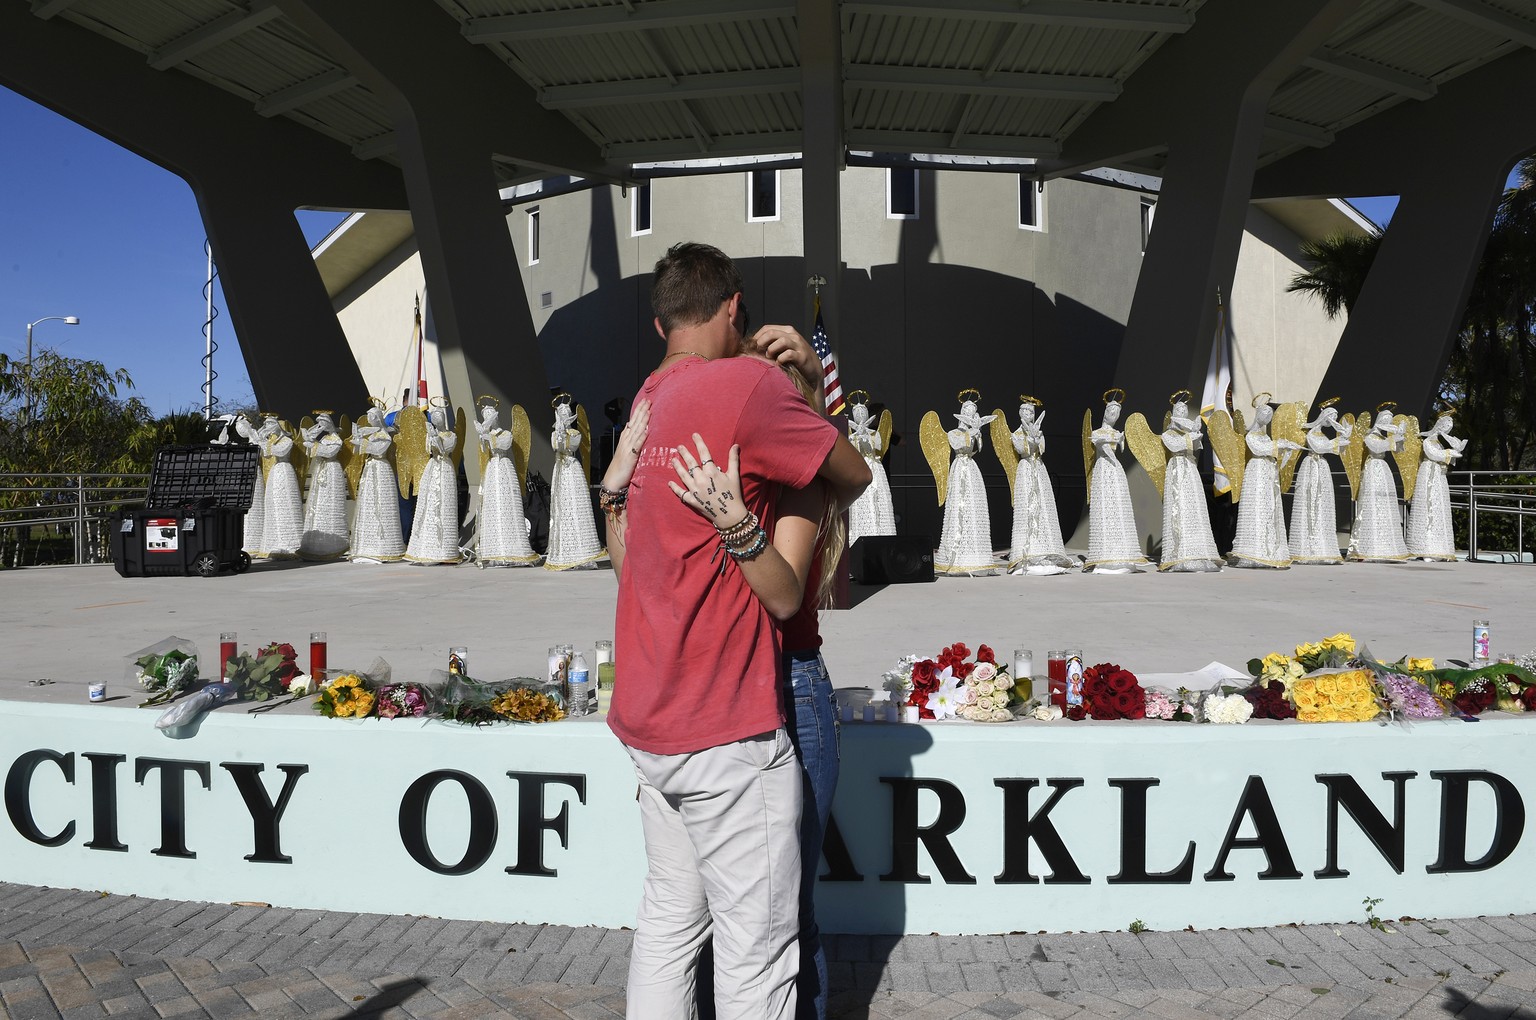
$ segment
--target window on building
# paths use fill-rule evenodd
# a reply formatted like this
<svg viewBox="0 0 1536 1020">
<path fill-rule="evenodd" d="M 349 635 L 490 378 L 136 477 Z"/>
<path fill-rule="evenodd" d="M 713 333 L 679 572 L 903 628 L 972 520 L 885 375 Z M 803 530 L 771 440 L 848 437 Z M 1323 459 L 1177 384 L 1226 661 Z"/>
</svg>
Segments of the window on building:
<svg viewBox="0 0 1536 1020">
<path fill-rule="evenodd" d="M 632 237 L 651 233 L 652 226 L 651 199 L 651 185 L 647 183 L 631 189 Z"/>
<path fill-rule="evenodd" d="M 887 184 L 887 217 L 893 219 L 914 219 L 918 217 L 918 172 L 916 168 L 904 167 L 888 167 Z"/>
<path fill-rule="evenodd" d="M 747 218 L 749 222 L 775 221 L 779 219 L 779 170 L 753 170 L 748 173 Z"/>
<path fill-rule="evenodd" d="M 1040 184 L 1030 177 L 1020 173 L 1019 178 L 1018 209 L 1018 223 L 1020 228 L 1039 231 L 1044 231 L 1043 212 L 1043 201 L 1044 193 Z"/>
<path fill-rule="evenodd" d="M 540 263 L 540 210 L 536 206 L 528 209 L 528 253 L 527 262 L 530 266 Z"/>
<path fill-rule="evenodd" d="M 1141 252 L 1145 252 L 1149 243 L 1155 215 L 1156 199 L 1149 197 L 1142 197 L 1140 205 L 1141 233 Z"/>
</svg>

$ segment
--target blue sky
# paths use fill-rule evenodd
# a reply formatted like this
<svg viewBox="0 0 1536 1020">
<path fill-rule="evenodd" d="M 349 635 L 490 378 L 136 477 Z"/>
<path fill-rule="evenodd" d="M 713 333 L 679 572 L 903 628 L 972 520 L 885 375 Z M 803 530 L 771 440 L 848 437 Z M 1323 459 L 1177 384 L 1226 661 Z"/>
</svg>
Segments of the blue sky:
<svg viewBox="0 0 1536 1020">
<path fill-rule="evenodd" d="M 127 369 L 135 382 L 134 392 L 157 413 L 203 406 L 204 231 L 190 189 L 180 178 L 10 91 L 0 87 L 0 136 L 7 140 L 6 158 L 0 161 L 0 349 L 17 358 L 25 355 L 26 323 L 48 316 L 79 316 L 80 325 L 43 321 L 34 330 L 34 348 L 57 347 L 61 354 Z M 215 304 L 223 316 L 215 321 L 215 395 L 225 402 L 249 403 L 252 390 L 216 284 Z M 313 244 L 341 220 L 340 214 L 299 212 L 299 223 Z M 1384 225 L 1396 205 L 1396 197 L 1351 200 L 1365 215 Z"/>
</svg>

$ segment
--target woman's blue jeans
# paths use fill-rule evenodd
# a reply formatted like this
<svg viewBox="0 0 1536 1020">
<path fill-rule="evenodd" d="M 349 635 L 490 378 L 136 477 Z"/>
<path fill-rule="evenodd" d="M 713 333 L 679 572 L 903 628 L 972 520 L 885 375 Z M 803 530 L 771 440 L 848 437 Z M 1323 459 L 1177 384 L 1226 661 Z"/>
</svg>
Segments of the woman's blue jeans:
<svg viewBox="0 0 1536 1020">
<path fill-rule="evenodd" d="M 838 716 L 832 684 L 819 651 L 784 652 L 785 667 L 789 680 L 786 690 L 786 717 L 790 724 L 789 733 L 801 761 L 804 801 L 801 824 L 802 882 L 800 896 L 800 945 L 801 965 L 797 988 L 797 1018 L 824 1020 L 828 995 L 827 964 L 814 913 L 814 893 L 820 865 L 821 847 L 840 771 Z"/>
</svg>

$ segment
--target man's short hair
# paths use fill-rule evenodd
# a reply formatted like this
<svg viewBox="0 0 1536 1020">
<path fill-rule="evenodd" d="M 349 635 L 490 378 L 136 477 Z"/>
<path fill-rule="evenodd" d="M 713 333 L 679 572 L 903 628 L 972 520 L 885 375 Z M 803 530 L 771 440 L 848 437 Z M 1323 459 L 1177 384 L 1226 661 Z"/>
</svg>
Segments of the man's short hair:
<svg viewBox="0 0 1536 1020">
<path fill-rule="evenodd" d="M 660 322 L 663 333 L 670 333 L 674 327 L 699 326 L 713 317 L 723 302 L 742 290 L 742 280 L 732 260 L 716 247 L 698 242 L 680 242 L 670 248 L 654 267 L 651 298 L 653 310 Z"/>
</svg>

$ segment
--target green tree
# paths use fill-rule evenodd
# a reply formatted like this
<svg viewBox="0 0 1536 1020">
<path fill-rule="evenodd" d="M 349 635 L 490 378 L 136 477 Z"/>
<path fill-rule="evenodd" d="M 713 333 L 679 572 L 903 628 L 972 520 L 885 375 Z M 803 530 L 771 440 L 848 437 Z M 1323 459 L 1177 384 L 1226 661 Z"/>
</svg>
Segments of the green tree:
<svg viewBox="0 0 1536 1020">
<path fill-rule="evenodd" d="M 1301 255 L 1313 265 L 1310 269 L 1294 277 L 1287 287 L 1287 291 L 1312 294 L 1320 300 L 1329 319 L 1352 312 L 1381 243 L 1382 232 L 1374 231 L 1366 235 L 1334 234 L 1321 239 L 1303 241 L 1300 247 Z"/>
</svg>

